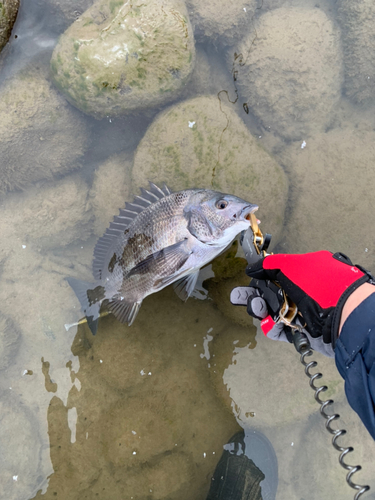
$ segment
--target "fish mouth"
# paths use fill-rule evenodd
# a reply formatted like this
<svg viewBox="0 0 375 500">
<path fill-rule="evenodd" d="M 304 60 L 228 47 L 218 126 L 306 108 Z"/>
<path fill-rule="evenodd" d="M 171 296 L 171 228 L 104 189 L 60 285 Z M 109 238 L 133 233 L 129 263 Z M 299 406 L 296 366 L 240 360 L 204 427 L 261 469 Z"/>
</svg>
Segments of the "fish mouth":
<svg viewBox="0 0 375 500">
<path fill-rule="evenodd" d="M 254 204 L 249 204 L 242 209 L 241 213 L 241 217 L 251 223 L 251 214 L 258 210 L 259 206 Z"/>
</svg>

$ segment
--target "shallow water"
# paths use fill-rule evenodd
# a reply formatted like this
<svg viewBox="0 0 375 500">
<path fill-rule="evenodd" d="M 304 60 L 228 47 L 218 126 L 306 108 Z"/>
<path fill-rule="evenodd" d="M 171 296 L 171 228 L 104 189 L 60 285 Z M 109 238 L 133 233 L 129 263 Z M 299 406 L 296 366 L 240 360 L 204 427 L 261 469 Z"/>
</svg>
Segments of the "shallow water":
<svg viewBox="0 0 375 500">
<path fill-rule="evenodd" d="M 230 306 L 227 298 L 232 287 L 246 283 L 243 260 L 236 258 L 236 243 L 228 257 L 212 264 L 217 277 L 205 282 L 209 299 L 181 302 L 170 288 L 147 298 L 131 329 L 109 316 L 101 319 L 98 333 L 94 338 L 85 324 L 66 330 L 64 325 L 80 319 L 79 304 L 64 278 L 70 274 L 90 281 L 92 253 L 98 234 L 108 222 L 92 214 L 91 203 L 98 199 L 100 186 L 90 191 L 99 168 L 111 155 L 120 154 L 128 163 L 159 108 L 144 113 L 121 119 L 109 117 L 99 121 L 81 114 L 88 140 L 76 171 L 53 178 L 57 187 L 63 178 L 87 189 L 80 206 L 85 216 L 72 228 L 61 219 L 51 236 L 45 229 L 50 222 L 32 225 L 44 211 L 57 219 L 78 200 L 80 188 L 73 196 L 63 183 L 60 206 L 56 206 L 57 196 L 46 190 L 44 181 L 23 191 L 0 196 L 0 208 L 8 207 L 3 219 L 3 237 L 0 243 L 0 314 L 12 319 L 6 334 L 15 342 L 1 368 L 0 389 L 0 498 L 15 500 L 60 498 L 64 499 L 205 500 L 214 470 L 226 443 L 242 427 L 249 436 L 253 429 L 264 433 L 275 448 L 280 472 L 276 499 L 320 500 L 324 498 L 350 499 L 355 495 L 345 482 L 345 471 L 340 466 L 297 354 L 292 346 L 266 340 L 243 311 Z M 285 168 L 289 183 L 288 204 L 277 229 L 282 234 L 274 251 L 306 251 L 321 248 L 348 251 L 359 249 L 360 262 L 375 272 L 373 234 L 361 232 L 368 227 L 370 215 L 360 205 L 350 206 L 350 196 L 363 197 L 363 207 L 368 201 L 355 169 L 340 185 L 340 170 L 332 172 L 321 162 L 319 141 L 325 142 L 314 128 L 301 140 L 283 139 L 255 116 L 245 112 L 244 98 L 231 105 L 263 147 Z M 14 86 L 22 80 L 18 72 L 31 63 L 38 73 L 46 70 L 58 36 L 59 20 L 39 2 L 23 1 L 11 40 L 0 56 L 0 84 L 14 76 Z M 372 488 L 363 498 L 375 498 L 375 478 L 373 467 L 375 444 L 346 401 L 343 385 L 332 360 L 315 354 L 336 409 L 342 416 L 338 424 L 348 430 L 341 443 L 356 448 L 346 461 L 364 467 L 353 479 Z M 353 105 L 343 94 L 333 110 L 325 135 L 344 131 L 357 142 L 375 129 L 374 101 L 369 105 Z M 224 62 L 224 52 L 209 43 L 196 45 L 209 61 L 216 81 L 209 81 L 210 92 L 222 100 L 227 93 L 233 102 L 236 98 L 237 85 Z M 323 206 L 311 196 L 313 182 L 323 188 L 336 175 L 338 190 L 348 194 L 348 204 L 337 214 L 328 194 Z M 373 151 L 357 145 L 357 161 L 370 171 L 373 167 Z M 12 231 L 12 221 L 24 227 L 14 211 L 27 199 L 25 234 Z M 356 226 L 348 222 L 344 239 L 340 230 L 324 230 L 349 215 L 355 216 Z M 275 8 L 275 2 L 264 0 L 248 27 L 254 31 L 258 16 Z M 301 163 L 318 171 L 313 181 L 296 169 L 301 153 L 306 153 Z M 118 182 L 113 191 L 130 201 L 132 190 Z M 322 2 L 317 8 L 335 19 L 334 3 Z M 338 138 L 332 157 L 340 157 L 349 145 Z M 319 235 L 311 220 L 321 219 Z M 298 8 L 298 2 L 283 2 L 292 9 Z M 183 97 L 194 97 L 192 86 Z M 19 143 L 19 157 L 25 153 Z"/>
</svg>

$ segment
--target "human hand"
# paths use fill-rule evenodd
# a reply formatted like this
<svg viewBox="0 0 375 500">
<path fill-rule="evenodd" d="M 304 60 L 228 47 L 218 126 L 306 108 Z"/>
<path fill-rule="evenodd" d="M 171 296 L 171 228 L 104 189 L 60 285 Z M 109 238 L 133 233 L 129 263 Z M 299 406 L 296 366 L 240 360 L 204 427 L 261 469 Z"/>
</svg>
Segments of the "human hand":
<svg viewBox="0 0 375 500">
<path fill-rule="evenodd" d="M 349 296 L 364 283 L 369 281 L 371 277 L 365 270 L 353 265 L 347 257 L 341 254 L 333 254 L 324 250 L 319 252 L 297 255 L 278 254 L 269 256 L 248 267 L 246 272 L 253 279 L 249 287 L 236 287 L 231 294 L 231 303 L 238 305 L 246 305 L 249 314 L 261 320 L 261 327 L 268 338 L 291 341 L 292 337 L 289 328 L 277 321 L 283 301 L 282 288 L 286 294 L 297 306 L 300 314 L 299 319 L 300 324 L 305 327 L 304 332 L 308 337 L 313 348 L 328 356 L 333 356 L 340 323 L 341 313 L 344 305 Z M 281 288 L 271 282 L 279 284 Z"/>
</svg>

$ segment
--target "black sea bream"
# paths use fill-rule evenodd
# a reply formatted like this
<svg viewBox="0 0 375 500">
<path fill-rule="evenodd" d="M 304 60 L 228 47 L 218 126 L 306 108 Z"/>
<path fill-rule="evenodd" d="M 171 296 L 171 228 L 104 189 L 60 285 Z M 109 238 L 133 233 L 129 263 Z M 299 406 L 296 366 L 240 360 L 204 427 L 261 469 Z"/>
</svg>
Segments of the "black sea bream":
<svg viewBox="0 0 375 500">
<path fill-rule="evenodd" d="M 235 196 L 205 189 L 189 189 L 173 193 L 164 185 L 161 189 L 151 182 L 149 190 L 141 189 L 141 195 L 136 197 L 132 203 L 126 203 L 104 234 L 98 241 L 94 250 L 93 271 L 95 283 L 91 284 L 81 282 L 73 278 L 66 278 L 79 299 L 91 330 L 95 335 L 101 305 L 104 301 L 108 301 L 108 307 L 121 322 L 132 324 L 145 297 L 160 290 L 174 282 L 177 294 L 185 300 L 190 296 L 194 289 L 200 269 L 223 251 L 241 231 L 245 230 L 251 225 L 247 217 L 259 207 Z"/>
</svg>

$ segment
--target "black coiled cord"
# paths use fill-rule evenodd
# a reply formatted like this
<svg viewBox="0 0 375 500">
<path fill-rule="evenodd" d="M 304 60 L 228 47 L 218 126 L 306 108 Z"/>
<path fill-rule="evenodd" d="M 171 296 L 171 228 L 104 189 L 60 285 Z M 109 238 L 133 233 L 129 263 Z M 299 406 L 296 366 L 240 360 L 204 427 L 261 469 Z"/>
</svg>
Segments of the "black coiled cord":
<svg viewBox="0 0 375 500">
<path fill-rule="evenodd" d="M 344 459 L 347 454 L 353 451 L 353 447 L 344 448 L 337 443 L 338 438 L 346 434 L 346 430 L 342 429 L 338 430 L 332 429 L 330 424 L 335 420 L 341 418 L 339 414 L 328 415 L 325 411 L 326 408 L 334 403 L 331 398 L 323 402 L 320 398 L 320 393 L 324 392 L 328 389 L 325 385 L 318 387 L 313 382 L 323 377 L 319 372 L 314 374 L 310 373 L 310 369 L 317 367 L 317 361 L 311 361 L 310 363 L 306 363 L 305 358 L 314 354 L 306 337 L 301 345 L 295 342 L 295 346 L 297 350 L 301 355 L 300 360 L 305 368 L 305 373 L 309 380 L 309 386 L 315 391 L 314 398 L 320 406 L 320 414 L 326 419 L 325 428 L 333 435 L 332 442 L 335 449 L 340 452 L 339 461 L 340 465 L 345 469 L 349 471 L 346 476 L 346 481 L 351 488 L 358 490 L 353 499 L 356 500 L 371 488 L 367 485 L 363 486 L 357 484 L 352 481 L 352 476 L 361 469 L 361 465 L 353 466 L 345 463 Z"/>
</svg>

